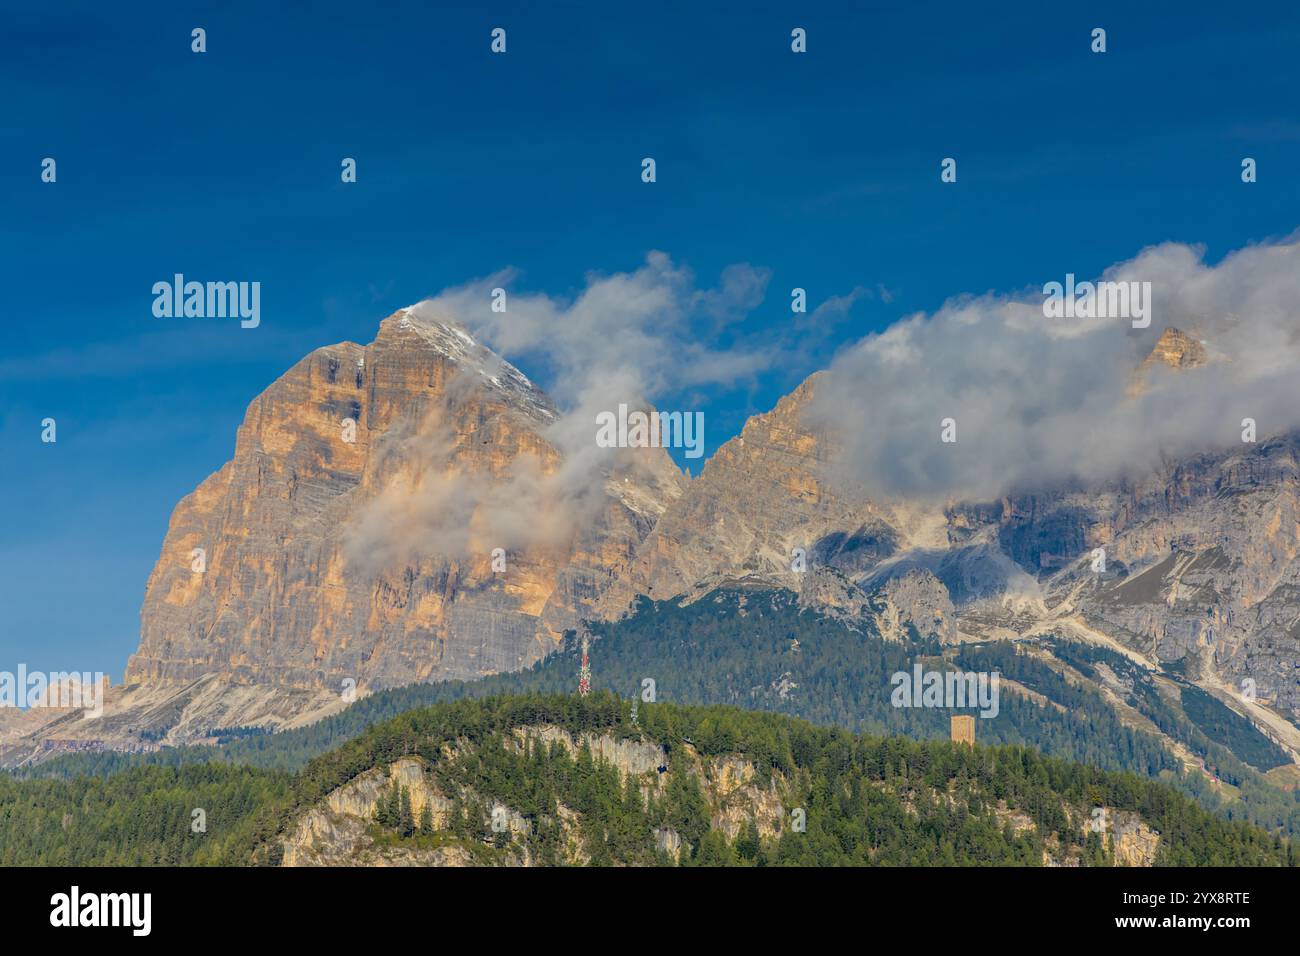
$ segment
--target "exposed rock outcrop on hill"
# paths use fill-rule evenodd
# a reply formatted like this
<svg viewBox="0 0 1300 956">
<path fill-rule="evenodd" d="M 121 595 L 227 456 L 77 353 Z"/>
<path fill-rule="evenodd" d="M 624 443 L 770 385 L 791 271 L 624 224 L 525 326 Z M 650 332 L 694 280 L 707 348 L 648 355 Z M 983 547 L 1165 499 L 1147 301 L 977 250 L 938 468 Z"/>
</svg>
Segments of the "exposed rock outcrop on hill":
<svg viewBox="0 0 1300 956">
<path fill-rule="evenodd" d="M 740 728 L 729 728 L 736 750 L 699 747 L 691 739 L 628 725 L 578 731 L 540 719 L 444 742 L 405 740 L 419 753 L 366 769 L 303 810 L 255 856 L 286 866 L 489 866 L 718 864 L 751 862 L 889 864 L 956 864 L 1020 857 L 1022 862 L 1053 866 L 1155 866 L 1166 841 L 1141 811 L 1089 805 L 1042 786 L 1033 796 L 994 797 L 997 784 L 945 764 L 941 744 L 923 745 L 944 771 L 926 779 L 881 757 L 891 746 L 814 737 L 800 741 L 801 756 L 746 753 Z M 829 807 L 810 797 L 830 768 L 848 779 L 833 786 L 838 802 Z M 826 823 L 842 810 L 870 839 L 846 839 Z M 1015 755 L 989 756 L 984 772 L 993 777 L 1015 764 Z M 833 746 L 837 758 L 828 761 L 818 748 Z M 1174 838 L 1172 859 L 1187 852 Z M 786 718 L 760 717 L 773 728 Z M 403 808 L 385 817 L 385 803 Z"/>
</svg>

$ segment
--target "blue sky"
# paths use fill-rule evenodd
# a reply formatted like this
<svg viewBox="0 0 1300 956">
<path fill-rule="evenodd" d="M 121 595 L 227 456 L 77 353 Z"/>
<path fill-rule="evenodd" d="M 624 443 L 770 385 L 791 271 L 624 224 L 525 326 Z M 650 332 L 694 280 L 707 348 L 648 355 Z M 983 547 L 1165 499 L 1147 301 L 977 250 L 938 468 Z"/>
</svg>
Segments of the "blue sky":
<svg viewBox="0 0 1300 956">
<path fill-rule="evenodd" d="M 772 272 L 767 298 L 735 334 L 761 334 L 789 322 L 789 288 L 806 287 L 811 306 L 860 286 L 873 290 L 811 350 L 765 376 L 708 394 L 708 452 L 832 355 L 837 347 L 957 294 L 1017 290 L 1072 272 L 1089 275 L 1165 239 L 1205 244 L 1208 258 L 1300 227 L 1299 10 L 1293 5 L 1098 4 L 948 5 L 774 4 L 467 4 L 458 9 L 419 4 L 47 4 L 8 11 L 0 40 L 0 180 L 5 348 L 0 355 L 0 668 L 104 670 L 117 680 L 138 638 L 138 609 L 174 503 L 228 459 L 247 402 L 305 353 L 336 340 L 370 341 L 381 316 L 444 289 L 513 265 L 522 289 L 563 297 L 582 291 L 586 273 L 635 270 L 657 248 L 712 287 L 727 264 L 747 262 Z M 261 281 L 262 326 L 249 331 L 228 320 L 154 318 L 151 285 L 179 271 L 193 278 Z M 1240 183 L 1241 157 L 1258 159 L 1259 183 Z M 958 183 L 940 184 L 940 159 L 958 159 Z M 357 184 L 339 182 L 341 157 L 358 159 Z M 508 54 L 489 53 L 489 31 L 507 29 Z M 809 53 L 790 53 L 792 27 L 807 28 Z M 641 157 L 657 158 L 658 183 L 640 182 Z M 190 53 L 190 29 L 207 29 L 208 53 Z M 1089 32 L 1108 30 L 1108 53 L 1091 54 Z M 40 442 L 40 421 L 58 420 L 58 444 Z M 57 159 L 58 183 L 40 182 L 40 161 Z"/>
</svg>

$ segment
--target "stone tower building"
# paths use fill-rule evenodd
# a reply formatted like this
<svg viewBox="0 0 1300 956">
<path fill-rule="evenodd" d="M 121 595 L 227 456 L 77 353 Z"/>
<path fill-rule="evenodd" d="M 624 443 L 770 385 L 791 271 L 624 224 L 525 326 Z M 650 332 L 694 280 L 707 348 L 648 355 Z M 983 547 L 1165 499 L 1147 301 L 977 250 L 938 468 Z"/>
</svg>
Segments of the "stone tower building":
<svg viewBox="0 0 1300 956">
<path fill-rule="evenodd" d="M 975 717 L 968 715 L 955 715 L 951 717 L 950 732 L 952 742 L 969 744 L 973 746 L 975 742 Z"/>
</svg>

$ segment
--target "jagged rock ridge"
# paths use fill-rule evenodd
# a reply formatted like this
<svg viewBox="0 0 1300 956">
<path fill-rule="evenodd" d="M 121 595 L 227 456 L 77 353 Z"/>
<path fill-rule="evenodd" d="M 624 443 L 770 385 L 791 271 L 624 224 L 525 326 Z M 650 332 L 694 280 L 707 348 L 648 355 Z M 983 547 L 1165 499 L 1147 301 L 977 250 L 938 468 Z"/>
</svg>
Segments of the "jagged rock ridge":
<svg viewBox="0 0 1300 956">
<path fill-rule="evenodd" d="M 552 650 L 561 632 L 586 617 L 618 617 L 640 596 L 694 600 L 718 586 L 751 583 L 791 589 L 806 603 L 842 617 L 867 619 L 885 636 L 932 635 L 946 643 L 1067 631 L 1077 637 L 1114 643 L 1155 666 L 1171 663 L 1300 755 L 1300 704 L 1300 445 L 1290 436 L 1177 462 L 1141 480 L 1098 488 L 1025 491 L 991 503 L 952 502 L 942 510 L 907 501 L 874 501 L 835 471 L 836 438 L 805 420 L 823 372 L 811 377 L 720 448 L 694 481 L 686 481 L 661 451 L 639 456 L 637 469 L 608 476 L 599 508 L 564 543 L 511 554 L 509 574 L 493 573 L 485 539 L 469 558 L 421 543 L 361 574 L 347 533 L 397 484 L 419 485 L 422 473 L 467 475 L 490 486 L 530 460 L 541 474 L 555 472 L 561 456 L 545 436 L 558 411 L 530 381 L 451 322 L 401 311 L 383 322 L 374 344 L 324 347 L 299 363 L 250 405 L 232 460 L 177 507 L 142 609 L 142 641 L 104 721 L 93 731 L 60 726 L 69 739 L 92 732 L 119 743 L 142 727 L 162 727 L 174 739 L 200 737 L 212 727 L 289 724 L 346 704 L 338 685 L 353 679 L 361 689 L 520 668 Z M 1210 359 L 1203 343 L 1169 328 L 1135 373 L 1138 381 L 1157 367 L 1189 374 Z M 345 418 L 358 423 L 354 443 L 338 438 Z M 206 550 L 206 571 L 191 570 L 193 548 Z M 403 537 L 401 520 L 373 538 Z M 1096 549 L 1105 549 L 1105 572 L 1091 568 Z"/>
</svg>

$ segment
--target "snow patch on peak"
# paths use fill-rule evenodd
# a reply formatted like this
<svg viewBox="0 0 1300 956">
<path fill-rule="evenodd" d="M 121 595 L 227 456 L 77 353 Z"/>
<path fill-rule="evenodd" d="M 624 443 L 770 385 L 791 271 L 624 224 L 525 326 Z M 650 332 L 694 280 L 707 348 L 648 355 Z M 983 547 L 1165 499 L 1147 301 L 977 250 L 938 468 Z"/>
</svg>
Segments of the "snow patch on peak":
<svg viewBox="0 0 1300 956">
<path fill-rule="evenodd" d="M 559 415 L 548 397 L 537 388 L 528 377 L 503 358 L 481 344 L 456 322 L 448 317 L 430 315 L 418 304 L 397 310 L 399 330 L 416 333 L 424 343 L 449 359 L 464 371 L 476 373 L 487 387 L 503 394 L 512 404 L 521 405 L 531 414 L 549 423 L 558 419 Z"/>
</svg>

